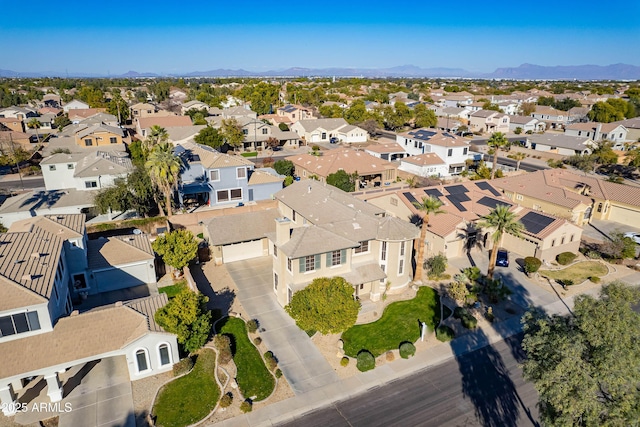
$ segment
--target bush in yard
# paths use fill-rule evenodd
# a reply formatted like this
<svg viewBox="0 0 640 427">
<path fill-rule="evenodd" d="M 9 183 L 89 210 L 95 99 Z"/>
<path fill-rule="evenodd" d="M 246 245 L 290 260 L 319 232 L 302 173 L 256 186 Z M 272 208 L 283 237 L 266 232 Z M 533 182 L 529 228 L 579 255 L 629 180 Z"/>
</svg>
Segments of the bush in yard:
<svg viewBox="0 0 640 427">
<path fill-rule="evenodd" d="M 457 280 L 449 284 L 447 291 L 450 297 L 456 301 L 460 301 L 460 302 L 464 301 L 469 293 L 467 285 L 464 281 L 459 281 Z M 458 276 L 463 276 L 461 275 L 455 275 Z"/>
<path fill-rule="evenodd" d="M 208 297 L 185 288 L 181 291 L 163 307 L 157 310 L 154 317 L 156 321 L 165 331 L 176 334 L 178 343 L 182 345 L 187 352 L 192 352 L 200 348 L 207 342 L 211 329 L 211 313 L 207 308 Z"/>
<path fill-rule="evenodd" d="M 219 362 L 221 364 L 226 364 L 232 360 L 231 342 L 229 336 L 220 334 L 219 334 L 214 337 L 213 342 L 214 346 L 218 352 Z"/>
<path fill-rule="evenodd" d="M 413 343 L 409 342 L 403 342 L 399 347 L 399 351 L 400 355 L 403 359 L 407 359 L 415 355 L 416 349 Z"/>
<path fill-rule="evenodd" d="M 485 312 L 485 317 L 489 322 L 493 322 L 495 319 L 495 315 L 494 315 L 492 307 L 488 307 L 486 313 Z"/>
<path fill-rule="evenodd" d="M 178 376 L 186 373 L 190 371 L 193 367 L 194 363 L 192 358 L 190 357 L 186 357 L 173 365 L 173 374 L 174 376 Z"/>
<path fill-rule="evenodd" d="M 535 257 L 525 257 L 524 260 L 524 270 L 527 275 L 529 275 L 538 271 L 542 264 L 541 260 Z"/>
<path fill-rule="evenodd" d="M 230 392 L 223 395 L 220 401 L 220 406 L 221 408 L 225 408 L 229 407 L 232 404 L 233 398 L 232 392 L 231 394 Z"/>
<path fill-rule="evenodd" d="M 446 271 L 447 265 L 447 260 L 446 256 L 442 255 L 437 255 L 430 258 L 425 261 L 425 268 L 429 271 L 428 275 L 435 278 L 439 277 Z"/>
<path fill-rule="evenodd" d="M 254 337 L 254 343 L 257 347 L 258 346 L 262 343 L 262 339 L 260 337 L 256 337 L 255 339 Z"/>
<path fill-rule="evenodd" d="M 454 311 L 454 318 L 460 319 L 463 326 L 468 329 L 474 329 L 477 325 L 477 319 L 470 313 L 465 309 L 460 307 L 456 307 Z"/>
<path fill-rule="evenodd" d="M 444 342 L 446 342 L 452 340 L 455 336 L 455 334 L 453 330 L 449 327 L 445 325 L 440 325 L 436 330 L 436 337 L 439 341 Z"/>
<path fill-rule="evenodd" d="M 600 246 L 600 250 L 604 256 L 615 260 L 635 257 L 635 243 L 631 238 L 625 237 L 621 232 L 614 232 L 609 235 L 610 239 L 606 241 Z"/>
<path fill-rule="evenodd" d="M 348 366 L 350 359 L 347 357 L 342 357 L 342 358 L 340 362 L 341 366 L 345 367 Z"/>
<path fill-rule="evenodd" d="M 574 261 L 576 259 L 577 255 L 571 252 L 565 252 L 558 254 L 556 258 L 557 262 L 562 265 L 567 265 Z"/>
<path fill-rule="evenodd" d="M 387 361 L 390 362 L 394 360 L 395 358 L 394 353 L 391 351 L 387 351 L 385 355 Z"/>
<path fill-rule="evenodd" d="M 357 369 L 363 372 L 371 370 L 375 368 L 375 359 L 373 355 L 367 350 L 363 350 L 358 353 L 357 358 Z"/>
<path fill-rule="evenodd" d="M 596 276 L 592 276 L 588 278 L 590 279 L 589 280 L 593 283 L 599 283 L 601 279 L 599 278 L 601 277 Z"/>
<path fill-rule="evenodd" d="M 282 373 L 281 369 L 276 369 L 275 373 L 275 377 L 278 378 L 282 377 L 283 373 Z"/>
<path fill-rule="evenodd" d="M 277 363 L 278 363 L 277 359 L 271 351 L 268 351 L 264 353 L 264 357 L 267 367 L 270 371 L 272 371 L 277 367 Z"/>
<path fill-rule="evenodd" d="M 240 406 L 240 409 L 243 413 L 247 413 L 252 411 L 252 404 L 250 401 L 246 400 L 242 402 Z"/>
<path fill-rule="evenodd" d="M 257 320 L 255 319 L 250 319 L 246 324 L 247 328 L 250 333 L 255 333 L 258 329 L 259 325 Z"/>
</svg>

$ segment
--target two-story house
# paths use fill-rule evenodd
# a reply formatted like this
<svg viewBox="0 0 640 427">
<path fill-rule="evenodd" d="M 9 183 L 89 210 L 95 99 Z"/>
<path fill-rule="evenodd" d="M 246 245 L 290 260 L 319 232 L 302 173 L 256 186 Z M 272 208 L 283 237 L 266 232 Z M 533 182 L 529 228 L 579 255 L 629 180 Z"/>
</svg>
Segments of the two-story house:
<svg viewBox="0 0 640 427">
<path fill-rule="evenodd" d="M 532 117 L 545 122 L 548 129 L 559 129 L 563 128 L 566 124 L 568 120 L 568 113 L 564 111 L 555 109 L 555 108 L 548 106 L 537 105 L 535 111 L 531 115 Z"/>
<path fill-rule="evenodd" d="M 440 176 L 448 176 L 460 174 L 464 169 L 468 158 L 469 146 L 469 142 L 463 138 L 444 132 L 438 131 L 434 129 L 421 128 L 396 135 L 396 141 L 411 157 L 428 153 L 433 153 L 443 160 L 447 167 L 446 173 Z M 403 163 L 410 158 L 403 158 Z"/>
<path fill-rule="evenodd" d="M 117 144 L 123 144 L 125 141 L 125 134 L 122 128 L 99 123 L 88 126 L 75 134 L 75 141 L 78 146 L 83 147 L 92 147 L 107 146 Z"/>
<path fill-rule="evenodd" d="M 130 116 L 132 120 L 140 118 L 152 116 L 157 113 L 158 109 L 155 105 L 148 103 L 137 103 L 129 106 L 130 112 Z"/>
<path fill-rule="evenodd" d="M 181 206 L 193 202 L 197 204 L 207 204 L 211 206 L 234 205 L 242 204 L 267 198 L 282 188 L 283 176 L 261 172 L 256 175 L 254 168 L 254 163 L 241 156 L 221 153 L 210 147 L 191 142 L 187 142 L 176 146 L 175 153 L 181 157 L 185 166 L 181 172 L 178 193 Z"/>
<path fill-rule="evenodd" d="M 509 125 L 509 130 L 513 132 L 519 128 L 522 133 L 543 132 L 546 128 L 546 123 L 530 116 L 511 115 Z"/>
<path fill-rule="evenodd" d="M 591 139 L 595 142 L 599 142 L 605 140 L 612 142 L 614 146 L 614 149 L 624 149 L 624 144 L 628 139 L 627 135 L 628 133 L 627 129 L 622 124 L 616 123 L 605 123 L 587 122 L 585 123 L 576 123 L 565 126 L 565 135 L 577 137 L 586 137 Z"/>
<path fill-rule="evenodd" d="M 470 114 L 469 119 L 469 130 L 473 132 L 485 132 L 490 133 L 501 132 L 505 133 L 509 131 L 509 116 L 503 113 L 491 110 L 483 110 L 481 109 Z"/>
<path fill-rule="evenodd" d="M 270 139 L 274 139 L 278 141 L 278 147 L 282 146 L 291 147 L 298 147 L 299 138 L 297 133 L 290 131 L 282 131 L 279 127 L 268 124 L 261 120 L 256 118 L 244 116 L 236 119 L 241 127 L 244 136 L 243 147 L 244 151 L 261 151 L 267 149 L 266 141 Z"/>
<path fill-rule="evenodd" d="M 278 116 L 286 118 L 288 123 L 294 123 L 300 120 L 316 119 L 311 109 L 298 105 L 289 104 L 282 107 L 278 108 L 276 112 Z"/>
<path fill-rule="evenodd" d="M 273 290 L 282 306 L 289 303 L 294 293 L 309 285 L 314 278 L 340 276 L 354 286 L 356 297 L 377 300 L 386 292 L 397 292 L 407 288 L 412 279 L 412 254 L 413 240 L 419 236 L 419 230 L 414 225 L 391 217 L 385 217 L 383 210 L 359 200 L 336 188 L 314 181 L 305 181 L 292 184 L 275 195 L 281 217 L 276 219 L 275 232 L 267 235 L 273 260 Z"/>
</svg>

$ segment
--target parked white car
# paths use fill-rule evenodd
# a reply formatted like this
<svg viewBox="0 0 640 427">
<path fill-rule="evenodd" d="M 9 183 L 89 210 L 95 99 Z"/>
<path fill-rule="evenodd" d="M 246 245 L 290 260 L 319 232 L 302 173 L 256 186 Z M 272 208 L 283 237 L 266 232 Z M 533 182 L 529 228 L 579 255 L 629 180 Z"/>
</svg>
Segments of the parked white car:
<svg viewBox="0 0 640 427">
<path fill-rule="evenodd" d="M 634 232 L 628 232 L 624 234 L 624 237 L 627 237 L 633 239 L 636 244 L 640 244 L 640 233 Z"/>
</svg>

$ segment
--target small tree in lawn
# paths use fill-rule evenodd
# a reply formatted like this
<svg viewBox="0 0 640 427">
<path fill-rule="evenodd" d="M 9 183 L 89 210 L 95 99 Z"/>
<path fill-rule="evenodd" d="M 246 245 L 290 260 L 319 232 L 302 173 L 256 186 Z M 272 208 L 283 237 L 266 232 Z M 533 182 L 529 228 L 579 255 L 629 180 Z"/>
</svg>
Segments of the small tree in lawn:
<svg viewBox="0 0 640 427">
<path fill-rule="evenodd" d="M 192 232 L 187 230 L 175 230 L 167 233 L 163 236 L 159 236 L 152 244 L 154 251 L 160 255 L 166 264 L 180 271 L 192 260 L 197 256 L 198 244 Z"/>
<path fill-rule="evenodd" d="M 343 332 L 355 324 L 360 307 L 360 303 L 354 299 L 354 287 L 339 276 L 331 278 L 316 278 L 310 285 L 294 294 L 290 303 L 284 308 L 296 322 L 299 327 L 304 330 L 316 330 L 323 334 Z"/>
<path fill-rule="evenodd" d="M 414 206 L 423 214 L 422 219 L 421 230 L 417 249 L 416 272 L 415 270 L 414 280 L 417 281 L 422 279 L 424 259 L 424 250 L 427 228 L 430 214 L 436 215 L 445 212 L 440 209 L 443 204 L 438 198 L 431 196 L 429 197 L 423 197 L 421 202 L 413 202 Z"/>
<path fill-rule="evenodd" d="M 182 345 L 187 352 L 192 352 L 200 348 L 207 342 L 211 329 L 211 313 L 206 307 L 208 301 L 208 297 L 185 288 L 173 298 L 163 307 L 158 310 L 154 316 L 157 323 L 168 332 L 176 334 L 178 343 Z"/>
<path fill-rule="evenodd" d="M 281 175 L 290 176 L 294 176 L 293 175 L 295 171 L 295 166 L 292 161 L 286 160 L 279 160 L 274 163 L 274 170 Z"/>
</svg>

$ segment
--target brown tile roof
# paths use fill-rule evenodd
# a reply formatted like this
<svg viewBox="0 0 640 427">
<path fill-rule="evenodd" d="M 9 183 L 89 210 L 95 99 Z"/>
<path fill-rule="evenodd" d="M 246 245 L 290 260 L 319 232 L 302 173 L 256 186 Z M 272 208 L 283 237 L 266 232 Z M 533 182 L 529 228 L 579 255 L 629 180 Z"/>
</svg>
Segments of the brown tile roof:
<svg viewBox="0 0 640 427">
<path fill-rule="evenodd" d="M 106 112 L 106 108 L 90 108 L 86 109 L 69 109 L 68 114 L 69 119 L 73 120 L 75 118 L 81 118 L 85 119 L 99 113 L 103 113 Z"/>
<path fill-rule="evenodd" d="M 191 118 L 188 116 L 152 116 L 148 117 L 138 118 L 139 124 L 141 129 L 145 129 L 150 128 L 155 125 L 157 125 L 164 128 L 182 126 L 189 126 L 193 125 Z"/>
<path fill-rule="evenodd" d="M 608 133 L 614 130 L 622 124 L 618 123 L 602 123 L 589 122 L 585 123 L 575 123 L 567 126 L 566 129 L 569 130 L 581 130 L 591 132 L 595 132 L 598 125 L 601 125 L 601 132 Z"/>
<path fill-rule="evenodd" d="M 141 234 L 139 235 L 118 236 L 93 240 L 88 240 L 88 267 L 93 270 L 135 262 L 144 261 L 154 258 L 154 253 L 147 235 Z"/>
<path fill-rule="evenodd" d="M 221 153 L 210 147 L 195 143 L 196 142 L 186 142 L 179 145 L 192 154 L 198 155 L 200 159 L 199 162 L 207 169 L 241 166 L 254 166 L 253 162 L 239 155 L 233 155 Z"/>
<path fill-rule="evenodd" d="M 545 178 L 547 184 L 553 186 L 560 186 L 575 191 L 586 183 L 590 188 L 590 196 L 604 200 L 608 200 L 634 206 L 640 207 L 640 187 L 631 186 L 607 181 L 589 176 L 579 175 L 566 170 L 559 169 L 543 170 Z"/>
<path fill-rule="evenodd" d="M 426 153 L 420 155 L 414 156 L 410 156 L 402 159 L 401 162 L 409 163 L 420 166 L 435 165 L 442 165 L 446 163 L 435 153 Z"/>
<path fill-rule="evenodd" d="M 255 169 L 250 176 L 248 184 L 251 185 L 256 185 L 270 183 L 283 182 L 285 176 L 279 176 L 274 170 L 274 173 L 270 173 L 267 171 L 260 169 Z"/>
<path fill-rule="evenodd" d="M 371 151 L 377 153 L 404 153 L 405 151 L 399 144 L 395 143 L 387 143 L 385 144 L 374 144 L 369 146 L 364 149 L 367 151 Z"/>
<path fill-rule="evenodd" d="M 581 204 L 591 205 L 591 198 L 566 189 L 558 185 L 551 185 L 547 180 L 543 170 L 531 173 L 515 176 L 496 179 L 491 182 L 494 186 L 503 190 L 552 203 L 561 206 L 568 208 L 573 209 Z"/>
<path fill-rule="evenodd" d="M 121 305 L 87 312 L 80 315 L 61 318 L 54 327 L 53 331 L 6 342 L 0 344 L 0 351 L 3 361 L 0 365 L 0 378 L 6 378 L 18 375 L 38 374 L 43 369 L 50 367 L 98 356 L 118 350 L 149 332 L 146 316 L 127 307 Z"/>
<path fill-rule="evenodd" d="M 329 175 L 338 171 L 341 169 L 350 174 L 358 172 L 359 176 L 380 173 L 392 169 L 397 169 L 393 163 L 378 158 L 364 152 L 346 148 L 333 150 L 326 152 L 321 156 L 316 156 L 309 154 L 296 155 L 287 157 L 286 160 L 292 161 L 296 165 L 312 173 L 325 178 Z"/>
<path fill-rule="evenodd" d="M 47 299 L 51 297 L 56 273 L 63 247 L 63 240 L 41 228 L 35 228 L 30 232 L 11 232 L 0 234 L 0 276 L 22 286 Z"/>
</svg>

